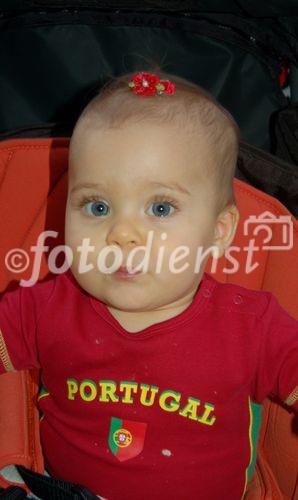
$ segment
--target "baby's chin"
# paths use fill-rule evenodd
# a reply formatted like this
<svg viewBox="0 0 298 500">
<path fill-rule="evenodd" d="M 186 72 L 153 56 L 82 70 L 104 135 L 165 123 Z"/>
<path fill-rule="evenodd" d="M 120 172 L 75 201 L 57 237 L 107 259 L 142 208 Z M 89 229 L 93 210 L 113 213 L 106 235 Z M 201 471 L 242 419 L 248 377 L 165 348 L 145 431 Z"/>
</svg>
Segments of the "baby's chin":
<svg viewBox="0 0 298 500">
<path fill-rule="evenodd" d="M 119 287 L 107 288 L 103 287 L 99 289 L 90 288 L 86 291 L 94 298 L 101 301 L 103 303 L 109 308 L 126 313 L 147 313 L 157 311 L 166 308 L 170 302 L 170 299 L 163 294 L 157 295 L 152 288 L 150 290 L 144 288 L 140 290 L 140 287 L 125 286 Z"/>
<path fill-rule="evenodd" d="M 180 307 L 190 290 L 182 288 L 184 284 L 183 280 L 177 283 L 166 279 L 167 277 L 163 279 L 159 275 L 159 279 L 150 273 L 141 274 L 131 279 L 124 279 L 100 272 L 92 272 L 80 274 L 73 268 L 73 273 L 78 283 L 84 291 L 94 298 L 102 302 L 108 307 L 121 311 L 129 313 L 145 312 L 161 312 L 170 309 Z"/>
<path fill-rule="evenodd" d="M 154 311 L 164 304 L 159 304 L 158 300 L 153 301 L 149 294 L 144 293 L 129 291 L 121 294 L 118 290 L 113 292 L 103 290 L 99 291 L 93 290 L 92 296 L 97 299 L 104 303 L 107 307 L 111 308 L 128 313 L 147 312 Z"/>
</svg>

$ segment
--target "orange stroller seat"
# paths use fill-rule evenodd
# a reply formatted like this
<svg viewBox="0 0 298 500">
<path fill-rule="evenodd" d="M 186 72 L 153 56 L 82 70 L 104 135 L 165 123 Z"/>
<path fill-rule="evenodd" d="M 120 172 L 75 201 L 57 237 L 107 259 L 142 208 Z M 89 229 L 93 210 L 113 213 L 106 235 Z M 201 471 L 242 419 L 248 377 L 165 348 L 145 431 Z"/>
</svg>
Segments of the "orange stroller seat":
<svg viewBox="0 0 298 500">
<path fill-rule="evenodd" d="M 34 251 L 30 246 L 35 245 L 40 232 L 47 230 L 53 231 L 44 242 L 48 247 L 47 254 L 64 240 L 64 209 L 66 198 L 67 176 L 67 161 L 69 138 L 51 139 L 15 139 L 0 142 L 1 215 L 0 223 L 2 239 L 0 254 L 3 264 L 0 271 L 0 291 L 16 288 L 20 279 L 30 279 L 34 260 Z M 240 220 L 235 239 L 226 257 L 218 260 L 216 270 L 209 259 L 207 272 L 212 272 L 216 279 L 241 285 L 250 288 L 270 291 L 276 296 L 283 307 L 293 316 L 298 318 L 297 285 L 298 239 L 298 223 L 283 205 L 275 199 L 235 178 L 235 189 L 237 202 L 240 212 Z M 11 372 L 0 377 L 0 396 L 2 403 L 0 413 L 0 486 L 17 483 L 9 478 L 8 465 L 19 464 L 38 472 L 43 472 L 44 465 L 39 438 L 39 415 L 35 403 L 39 388 L 39 372 L 33 371 Z M 267 399 L 263 406 L 262 423 L 258 441 L 256 466 L 247 488 L 246 500 L 261 499 L 298 499 L 298 423 L 289 409 Z M 39 280 L 49 276 L 46 255 L 42 255 Z M 15 248 L 20 249 L 18 254 L 10 251 Z"/>
</svg>

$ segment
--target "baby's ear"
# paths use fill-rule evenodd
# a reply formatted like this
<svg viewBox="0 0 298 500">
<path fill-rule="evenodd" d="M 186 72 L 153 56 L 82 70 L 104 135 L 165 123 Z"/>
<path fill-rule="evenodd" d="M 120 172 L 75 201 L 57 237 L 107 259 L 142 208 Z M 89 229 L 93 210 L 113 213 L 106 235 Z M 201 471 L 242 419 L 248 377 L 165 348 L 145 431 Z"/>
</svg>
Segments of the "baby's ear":
<svg viewBox="0 0 298 500">
<path fill-rule="evenodd" d="M 232 243 L 237 227 L 239 220 L 239 212 L 235 204 L 231 204 L 233 205 L 229 205 L 222 210 L 218 216 L 215 226 L 214 233 L 214 239 L 213 244 L 216 248 L 214 249 L 213 256 L 217 258 L 221 257 L 224 253 L 225 249 Z"/>
</svg>

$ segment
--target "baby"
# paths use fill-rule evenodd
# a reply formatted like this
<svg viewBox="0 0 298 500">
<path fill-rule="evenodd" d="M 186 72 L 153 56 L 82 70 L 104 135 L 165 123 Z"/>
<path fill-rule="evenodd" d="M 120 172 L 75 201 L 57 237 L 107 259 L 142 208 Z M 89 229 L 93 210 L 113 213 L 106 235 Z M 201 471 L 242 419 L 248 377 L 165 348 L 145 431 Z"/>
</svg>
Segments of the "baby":
<svg viewBox="0 0 298 500">
<path fill-rule="evenodd" d="M 38 405 L 43 414 L 40 430 L 46 469 L 54 477 L 81 484 L 108 500 L 191 499 L 243 499 L 255 458 L 253 410 L 270 394 L 298 411 L 298 323 L 282 309 L 272 294 L 219 282 L 204 271 L 209 256 L 220 258 L 232 242 L 239 218 L 233 191 L 233 180 L 238 152 L 239 130 L 231 115 L 208 94 L 197 86 L 175 75 L 140 73 L 123 75 L 107 85 L 89 103 L 79 118 L 70 141 L 68 197 L 66 209 L 65 242 L 72 252 L 71 270 L 28 288 L 21 287 L 4 295 L 0 305 L 0 371 L 41 368 L 42 387 Z"/>
</svg>

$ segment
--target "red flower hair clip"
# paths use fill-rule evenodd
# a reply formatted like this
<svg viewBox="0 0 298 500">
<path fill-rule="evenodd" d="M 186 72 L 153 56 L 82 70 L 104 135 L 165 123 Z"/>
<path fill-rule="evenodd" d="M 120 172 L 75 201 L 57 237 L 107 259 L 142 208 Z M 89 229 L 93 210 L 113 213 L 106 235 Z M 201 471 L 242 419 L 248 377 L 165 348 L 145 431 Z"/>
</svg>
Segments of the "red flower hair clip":
<svg viewBox="0 0 298 500">
<path fill-rule="evenodd" d="M 132 80 L 128 84 L 132 91 L 138 95 L 143 96 L 160 95 L 164 93 L 172 95 L 174 93 L 175 85 L 168 80 L 160 80 L 156 74 L 144 73 L 138 73 L 133 76 Z"/>
</svg>

